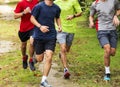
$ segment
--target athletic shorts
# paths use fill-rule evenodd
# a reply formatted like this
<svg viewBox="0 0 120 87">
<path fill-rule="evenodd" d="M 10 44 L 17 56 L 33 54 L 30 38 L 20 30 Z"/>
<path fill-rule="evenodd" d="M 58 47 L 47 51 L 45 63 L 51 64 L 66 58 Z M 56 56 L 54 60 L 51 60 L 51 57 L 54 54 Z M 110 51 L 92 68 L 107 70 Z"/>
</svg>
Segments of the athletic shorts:
<svg viewBox="0 0 120 87">
<path fill-rule="evenodd" d="M 73 38 L 74 40 L 74 33 L 61 32 L 57 32 L 57 42 L 60 44 L 64 44 L 64 42 L 67 46 L 71 46 L 72 44 Z"/>
<path fill-rule="evenodd" d="M 106 30 L 108 31 L 104 30 L 99 30 L 101 31 L 98 31 L 97 35 L 99 42 L 101 46 L 102 47 L 107 44 L 111 44 L 109 45 L 113 48 L 116 48 L 117 46 L 118 36 L 116 30 Z"/>
<path fill-rule="evenodd" d="M 30 37 L 30 35 L 31 37 L 33 33 L 33 29 L 30 30 L 26 32 L 20 32 L 19 30 L 18 34 L 19 38 L 20 38 L 21 42 L 26 42 Z"/>
<path fill-rule="evenodd" d="M 34 44 L 34 48 L 35 50 L 37 55 L 39 55 L 43 53 L 47 50 L 50 50 L 54 52 L 56 44 L 56 39 L 48 40 L 40 40 L 34 39 L 33 46 Z"/>
</svg>

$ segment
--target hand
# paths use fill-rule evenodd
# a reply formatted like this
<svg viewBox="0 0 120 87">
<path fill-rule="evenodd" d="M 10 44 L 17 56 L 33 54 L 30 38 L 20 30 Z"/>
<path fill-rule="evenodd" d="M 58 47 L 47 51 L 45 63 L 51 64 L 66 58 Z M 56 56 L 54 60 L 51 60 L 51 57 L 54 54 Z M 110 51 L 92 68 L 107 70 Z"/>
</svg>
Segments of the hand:
<svg viewBox="0 0 120 87">
<path fill-rule="evenodd" d="M 120 22 L 117 16 L 115 15 L 113 18 L 113 23 L 115 26 L 119 26 Z"/>
<path fill-rule="evenodd" d="M 74 15 L 68 15 L 66 19 L 69 20 L 73 19 L 74 17 Z"/>
<path fill-rule="evenodd" d="M 26 7 L 28 8 L 24 9 L 24 14 L 31 13 L 31 11 L 30 7 Z"/>
<path fill-rule="evenodd" d="M 48 28 L 50 27 L 41 25 L 40 30 L 44 33 L 49 32 L 49 29 Z"/>
<path fill-rule="evenodd" d="M 59 25 L 58 28 L 58 32 L 62 32 L 62 29 Z"/>
<path fill-rule="evenodd" d="M 89 27 L 92 28 L 95 26 L 94 23 L 95 22 L 90 22 Z"/>
</svg>

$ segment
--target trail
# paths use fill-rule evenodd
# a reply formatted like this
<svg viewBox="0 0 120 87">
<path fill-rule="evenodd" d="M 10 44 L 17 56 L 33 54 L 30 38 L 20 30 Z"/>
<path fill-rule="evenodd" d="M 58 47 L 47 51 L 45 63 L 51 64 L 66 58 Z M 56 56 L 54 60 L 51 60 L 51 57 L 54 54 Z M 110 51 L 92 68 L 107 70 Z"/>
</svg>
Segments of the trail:
<svg viewBox="0 0 120 87">
<path fill-rule="evenodd" d="M 66 81 L 63 77 L 63 72 L 60 72 L 56 69 L 54 68 L 58 68 L 58 65 L 56 63 L 52 63 L 52 67 L 49 74 L 48 79 L 49 83 L 53 86 L 51 87 L 79 87 L 77 84 L 73 83 L 71 79 L 73 78 L 71 78 L 67 80 Z M 13 8 L 7 5 L 0 5 L 0 19 L 10 20 L 14 19 L 13 16 Z M 4 48 L 0 50 L 1 53 L 7 52 L 12 50 L 10 46 L 11 43 L 12 45 L 12 43 L 8 41 L 8 43 L 7 44 L 3 44 L 7 42 L 6 41 L 0 41 L 0 45 L 1 47 L 0 48 Z M 43 64 L 44 66 L 43 62 L 44 63 L 43 61 L 42 63 L 40 63 L 39 68 L 42 72 L 43 69 Z M 12 84 L 11 85 L 12 87 Z"/>
<path fill-rule="evenodd" d="M 70 79 L 64 79 L 63 76 L 63 72 L 59 72 L 56 68 L 57 67 L 58 69 L 58 65 L 56 63 L 52 63 L 52 67 L 49 74 L 48 79 L 49 84 L 53 86 L 51 87 L 79 87 L 79 85 L 75 83 L 72 82 L 72 75 Z M 43 73 L 42 69 L 43 71 L 43 67 L 44 63 L 42 63 L 39 65 L 39 68 Z"/>
</svg>

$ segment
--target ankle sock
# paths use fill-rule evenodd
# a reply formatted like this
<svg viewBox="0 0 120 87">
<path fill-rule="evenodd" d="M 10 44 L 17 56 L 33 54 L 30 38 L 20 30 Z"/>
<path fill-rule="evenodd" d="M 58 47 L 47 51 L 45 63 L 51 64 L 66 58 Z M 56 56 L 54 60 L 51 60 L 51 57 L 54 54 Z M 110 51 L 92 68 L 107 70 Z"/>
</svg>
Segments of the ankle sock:
<svg viewBox="0 0 120 87">
<path fill-rule="evenodd" d="M 42 79 L 41 83 L 45 81 L 47 78 L 47 76 L 43 76 Z"/>
<path fill-rule="evenodd" d="M 33 62 L 33 58 L 30 58 L 29 62 Z"/>
<path fill-rule="evenodd" d="M 110 74 L 110 67 L 108 66 L 107 68 L 105 65 L 105 74 Z"/>
<path fill-rule="evenodd" d="M 26 61 L 28 57 L 26 54 L 24 57 L 23 55 L 23 61 Z"/>
</svg>

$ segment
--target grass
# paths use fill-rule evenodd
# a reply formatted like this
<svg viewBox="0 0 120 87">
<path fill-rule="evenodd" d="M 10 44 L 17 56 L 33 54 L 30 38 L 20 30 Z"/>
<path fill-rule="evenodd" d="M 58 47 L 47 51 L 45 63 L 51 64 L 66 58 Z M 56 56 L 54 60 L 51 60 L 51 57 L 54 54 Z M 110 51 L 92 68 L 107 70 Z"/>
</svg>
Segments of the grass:
<svg viewBox="0 0 120 87">
<path fill-rule="evenodd" d="M 71 78 L 73 81 L 79 84 L 79 87 L 120 87 L 120 63 L 119 55 L 120 49 L 120 42 L 118 42 L 118 46 L 116 56 L 111 58 L 111 73 L 112 73 L 111 77 L 111 81 L 107 83 L 103 81 L 104 70 L 103 59 L 103 49 L 100 48 L 96 35 L 96 33 L 95 29 L 90 29 L 87 27 L 85 27 L 85 23 L 83 22 L 79 22 L 78 25 L 79 25 L 75 34 L 75 38 L 72 45 L 71 50 L 67 55 L 69 67 L 72 75 Z M 38 87 L 40 79 L 39 77 L 35 77 L 34 74 L 37 73 L 42 74 L 38 71 L 34 72 L 32 72 L 28 69 L 24 70 L 22 68 L 21 57 L 20 46 L 20 42 L 17 33 L 19 26 L 19 21 L 17 20 L 4 20 L 0 19 L 0 40 L 7 40 L 12 41 L 16 43 L 14 47 L 17 49 L 11 52 L 0 55 L 0 87 Z M 58 45 L 57 45 L 53 61 L 59 65 L 61 66 L 57 68 L 60 68 L 62 71 L 62 66 L 60 61 L 58 58 L 58 53 L 59 49 Z M 36 67 L 38 66 L 37 64 Z"/>
</svg>

